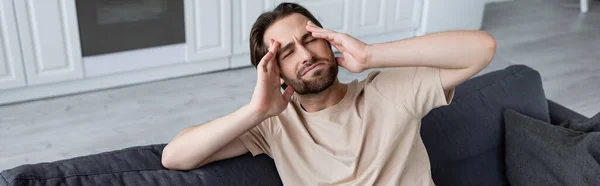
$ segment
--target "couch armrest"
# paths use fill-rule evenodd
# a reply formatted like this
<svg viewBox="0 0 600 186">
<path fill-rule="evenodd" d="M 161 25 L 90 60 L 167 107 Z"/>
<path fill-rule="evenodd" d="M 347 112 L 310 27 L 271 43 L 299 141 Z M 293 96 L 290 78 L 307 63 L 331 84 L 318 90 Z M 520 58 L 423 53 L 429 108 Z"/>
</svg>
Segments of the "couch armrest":
<svg viewBox="0 0 600 186">
<path fill-rule="evenodd" d="M 553 124 L 559 124 L 565 121 L 570 120 L 576 119 L 577 120 L 590 119 L 576 112 L 557 103 L 553 101 L 549 100 L 547 100 L 548 104 L 548 106 L 551 122 Z"/>
</svg>

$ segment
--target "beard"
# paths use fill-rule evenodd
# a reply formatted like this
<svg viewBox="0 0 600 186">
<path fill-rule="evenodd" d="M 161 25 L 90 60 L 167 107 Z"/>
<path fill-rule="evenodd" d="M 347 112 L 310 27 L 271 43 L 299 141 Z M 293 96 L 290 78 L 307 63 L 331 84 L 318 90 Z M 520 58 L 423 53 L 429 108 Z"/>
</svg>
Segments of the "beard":
<svg viewBox="0 0 600 186">
<path fill-rule="evenodd" d="M 335 81 L 337 79 L 338 69 L 337 63 L 335 63 L 333 58 L 312 58 L 309 65 L 313 65 L 318 62 L 326 62 L 327 68 L 317 69 L 312 72 L 309 76 L 305 75 L 304 79 L 301 73 L 308 67 L 306 66 L 300 69 L 298 74 L 296 74 L 296 78 L 290 78 L 282 75 L 282 78 L 288 86 L 292 86 L 294 88 L 295 92 L 301 95 L 314 94 L 320 93 L 330 87 Z"/>
</svg>

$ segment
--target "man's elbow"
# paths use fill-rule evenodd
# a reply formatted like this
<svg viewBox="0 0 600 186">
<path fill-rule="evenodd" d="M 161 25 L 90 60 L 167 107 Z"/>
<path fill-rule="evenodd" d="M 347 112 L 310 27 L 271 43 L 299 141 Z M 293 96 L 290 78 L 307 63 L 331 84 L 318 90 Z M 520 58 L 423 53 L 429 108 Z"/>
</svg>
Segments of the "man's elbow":
<svg viewBox="0 0 600 186">
<path fill-rule="evenodd" d="M 168 148 L 168 144 L 163 150 L 161 158 L 161 162 L 162 166 L 166 168 L 167 169 L 177 170 L 180 169 L 180 168 L 174 160 L 167 148 Z"/>
<path fill-rule="evenodd" d="M 161 160 L 161 163 L 164 168 L 171 170 L 177 170 L 184 171 L 191 170 L 196 168 L 195 166 L 179 162 L 176 161 L 172 159 L 166 158 L 163 156 Z"/>
<path fill-rule="evenodd" d="M 483 53 L 485 54 L 484 58 L 481 63 L 482 66 L 485 67 L 492 61 L 495 55 L 497 46 L 496 39 L 490 34 L 488 32 L 482 31 L 482 43 L 484 51 Z"/>
<path fill-rule="evenodd" d="M 161 163 L 164 168 L 172 170 L 177 170 L 177 169 L 173 162 L 170 161 L 163 156 L 161 160 Z"/>
<path fill-rule="evenodd" d="M 195 168 L 195 166 L 184 163 L 175 158 L 170 151 L 169 152 L 166 146 L 164 150 L 163 148 L 163 152 L 161 158 L 161 165 L 167 169 L 174 170 L 190 170 Z"/>
</svg>

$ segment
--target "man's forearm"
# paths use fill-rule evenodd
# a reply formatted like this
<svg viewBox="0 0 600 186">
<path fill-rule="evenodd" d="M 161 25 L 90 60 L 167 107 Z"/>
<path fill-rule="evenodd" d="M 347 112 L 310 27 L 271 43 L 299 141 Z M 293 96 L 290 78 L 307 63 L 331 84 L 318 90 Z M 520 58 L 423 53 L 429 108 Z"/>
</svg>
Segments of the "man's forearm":
<svg viewBox="0 0 600 186">
<path fill-rule="evenodd" d="M 228 115 L 202 125 L 191 127 L 181 132 L 167 145 L 163 151 L 163 157 L 174 167 L 178 167 L 182 169 L 190 169 L 195 166 L 200 164 L 224 146 L 264 120 L 265 117 L 255 112 L 250 106 L 247 105 Z"/>
<path fill-rule="evenodd" d="M 374 44 L 368 46 L 368 54 L 367 65 L 371 68 L 382 68 L 412 66 L 426 66 L 447 69 L 463 69 L 472 67 L 478 65 L 487 65 L 494 55 L 495 51 L 495 41 L 493 37 L 487 33 L 482 31 L 451 31 L 449 32 L 435 33 L 413 38 L 387 43 Z"/>
</svg>

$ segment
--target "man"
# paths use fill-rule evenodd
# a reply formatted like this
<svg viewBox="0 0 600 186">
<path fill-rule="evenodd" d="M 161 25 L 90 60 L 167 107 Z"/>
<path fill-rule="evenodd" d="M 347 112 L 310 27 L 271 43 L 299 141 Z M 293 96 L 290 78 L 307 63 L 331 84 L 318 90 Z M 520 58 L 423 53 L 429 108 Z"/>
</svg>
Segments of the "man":
<svg viewBox="0 0 600 186">
<path fill-rule="evenodd" d="M 250 39 L 251 61 L 257 68 L 257 81 L 251 101 L 235 112 L 206 124 L 190 127 L 180 132 L 163 150 L 162 164 L 169 169 L 186 170 L 198 168 L 208 163 L 241 155 L 250 152 L 254 155 L 264 153 L 273 158 L 284 185 L 433 185 L 428 156 L 419 133 L 421 119 L 432 109 L 449 104 L 453 96 L 454 87 L 476 74 L 490 63 L 495 53 L 495 40 L 487 33 L 480 31 L 456 31 L 432 34 L 394 42 L 368 45 L 346 34 L 323 29 L 318 21 L 304 7 L 291 3 L 281 3 L 274 11 L 263 13 L 253 26 Z M 389 68 L 371 73 L 366 79 L 345 84 L 340 83 L 337 78 L 338 66 L 357 73 L 370 68 Z M 339 50 L 343 57 L 334 57 L 331 45 Z M 286 87 L 282 94 L 280 87 Z"/>
</svg>

